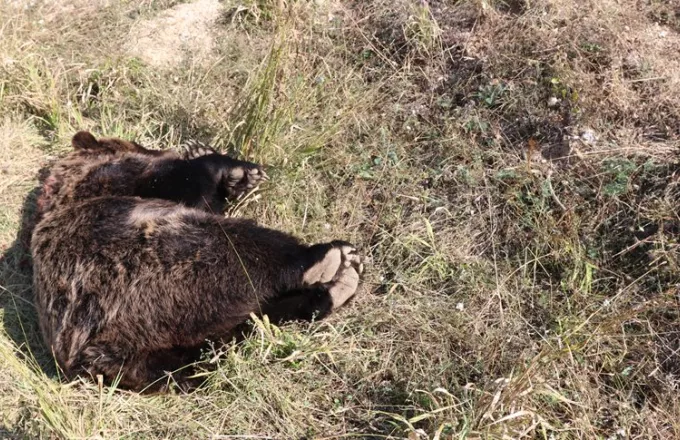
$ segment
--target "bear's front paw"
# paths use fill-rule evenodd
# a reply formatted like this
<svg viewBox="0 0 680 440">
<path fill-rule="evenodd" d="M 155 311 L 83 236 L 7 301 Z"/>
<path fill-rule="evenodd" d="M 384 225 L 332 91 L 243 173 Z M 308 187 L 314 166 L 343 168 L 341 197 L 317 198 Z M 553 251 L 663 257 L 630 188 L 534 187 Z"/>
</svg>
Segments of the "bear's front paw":
<svg viewBox="0 0 680 440">
<path fill-rule="evenodd" d="M 195 159 L 199 157 L 205 156 L 213 154 L 220 154 L 214 149 L 208 145 L 196 140 L 191 139 L 184 142 L 180 147 L 182 151 L 182 158 L 186 160 Z"/>
<path fill-rule="evenodd" d="M 230 167 L 227 173 L 225 181 L 228 199 L 235 200 L 239 198 L 259 185 L 263 181 L 270 179 L 260 165 L 248 162 L 235 161 L 234 165 Z"/>
</svg>

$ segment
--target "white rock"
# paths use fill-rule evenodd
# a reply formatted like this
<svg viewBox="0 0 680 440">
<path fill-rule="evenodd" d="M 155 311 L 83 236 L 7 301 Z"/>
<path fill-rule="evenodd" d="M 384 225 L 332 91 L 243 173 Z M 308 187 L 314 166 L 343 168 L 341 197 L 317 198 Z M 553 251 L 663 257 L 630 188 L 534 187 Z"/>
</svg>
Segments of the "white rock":
<svg viewBox="0 0 680 440">
<path fill-rule="evenodd" d="M 584 129 L 580 135 L 581 140 L 586 143 L 589 144 L 593 144 L 597 141 L 597 137 L 593 131 L 589 129 Z"/>
</svg>

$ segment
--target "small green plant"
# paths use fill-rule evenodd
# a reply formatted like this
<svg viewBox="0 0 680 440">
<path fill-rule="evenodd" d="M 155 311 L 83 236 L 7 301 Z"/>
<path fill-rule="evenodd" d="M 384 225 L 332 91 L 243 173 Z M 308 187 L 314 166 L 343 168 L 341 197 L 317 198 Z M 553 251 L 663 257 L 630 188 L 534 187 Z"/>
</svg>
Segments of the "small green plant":
<svg viewBox="0 0 680 440">
<path fill-rule="evenodd" d="M 606 195 L 610 197 L 618 196 L 624 194 L 628 191 L 631 175 L 635 172 L 637 168 L 636 164 L 625 158 L 614 158 L 610 159 L 606 159 L 602 165 L 603 170 L 609 178 L 609 182 L 604 185 L 603 192 Z"/>
<path fill-rule="evenodd" d="M 552 96 L 559 97 L 564 100 L 568 100 L 573 104 L 577 102 L 579 98 L 578 91 L 570 86 L 562 82 L 559 78 L 555 77 L 551 77 L 549 81 L 551 89 Z"/>
<path fill-rule="evenodd" d="M 482 119 L 478 116 L 473 116 L 466 121 L 463 125 L 463 129 L 467 134 L 486 135 L 490 130 L 491 127 L 488 121 Z"/>
<path fill-rule="evenodd" d="M 592 53 L 598 53 L 603 51 L 603 47 L 600 45 L 596 43 L 589 42 L 585 42 L 581 44 L 581 48 L 587 52 Z"/>
<path fill-rule="evenodd" d="M 476 98 L 487 106 L 491 108 L 499 106 L 501 104 L 503 95 L 507 90 L 507 85 L 500 81 L 495 81 L 485 85 L 480 86 L 476 94 Z"/>
</svg>

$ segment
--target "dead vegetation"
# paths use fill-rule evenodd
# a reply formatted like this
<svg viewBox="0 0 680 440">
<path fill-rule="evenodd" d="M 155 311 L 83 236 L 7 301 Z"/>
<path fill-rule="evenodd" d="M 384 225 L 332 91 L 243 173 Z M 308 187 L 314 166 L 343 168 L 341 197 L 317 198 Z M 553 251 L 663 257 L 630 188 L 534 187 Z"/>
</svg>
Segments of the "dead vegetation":
<svg viewBox="0 0 680 440">
<path fill-rule="evenodd" d="M 667 439 L 679 437 L 680 333 L 680 208 L 680 4 L 676 1 L 465 0 L 317 1 L 230 0 L 222 3 L 219 18 L 208 26 L 211 48 L 195 57 L 186 51 L 161 68 L 134 57 L 125 44 L 142 24 L 192 5 L 173 1 L 88 3 L 84 8 L 64 9 L 61 3 L 5 2 L 0 4 L 0 246 L 0 438 L 224 438 L 424 438 Z M 193 137 L 266 164 L 273 183 L 237 212 L 313 240 L 339 234 L 361 246 L 373 261 L 360 294 L 348 308 L 326 322 L 273 328 L 265 321 L 254 324 L 252 337 L 237 345 L 216 348 L 205 356 L 218 370 L 206 373 L 206 386 L 192 395 L 141 397 L 88 384 L 63 384 L 39 339 L 31 299 L 29 270 L 16 236 L 41 164 L 67 149 L 70 136 L 79 129 L 137 139 L 152 147 L 176 147 L 181 140 Z"/>
</svg>

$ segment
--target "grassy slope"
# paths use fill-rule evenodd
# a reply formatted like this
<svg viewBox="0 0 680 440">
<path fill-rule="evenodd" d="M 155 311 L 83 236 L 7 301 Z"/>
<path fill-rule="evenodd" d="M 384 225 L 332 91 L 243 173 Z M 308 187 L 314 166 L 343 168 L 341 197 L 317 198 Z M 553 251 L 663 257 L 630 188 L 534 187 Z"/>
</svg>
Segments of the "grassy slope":
<svg viewBox="0 0 680 440">
<path fill-rule="evenodd" d="M 225 1 L 225 12 L 237 5 L 245 6 L 216 27 L 215 57 L 205 66 L 190 60 L 170 71 L 159 71 L 125 55 L 120 46 L 134 26 L 177 3 L 170 1 L 119 3 L 67 12 L 50 3 L 21 9 L 12 2 L 0 3 L 0 328 L 0 438 L 192 438 L 245 433 L 260 438 L 675 438 L 679 436 L 680 327 L 678 313 L 680 212 L 680 6 L 677 1 L 473 0 L 393 1 L 315 2 Z M 357 242 L 373 260 L 360 293 L 352 304 L 326 322 L 274 329 L 262 322 L 242 345 L 217 348 L 211 359 L 218 367 L 203 390 L 188 396 L 140 397 L 91 385 L 61 385 L 37 332 L 27 271 L 18 264 L 22 250 L 13 245 L 23 205 L 42 162 L 67 150 L 71 134 L 80 129 L 137 139 L 150 146 L 173 146 L 192 136 L 267 164 L 274 181 L 261 191 L 261 197 L 235 212 L 295 233 L 310 241 L 339 237 Z"/>
</svg>

